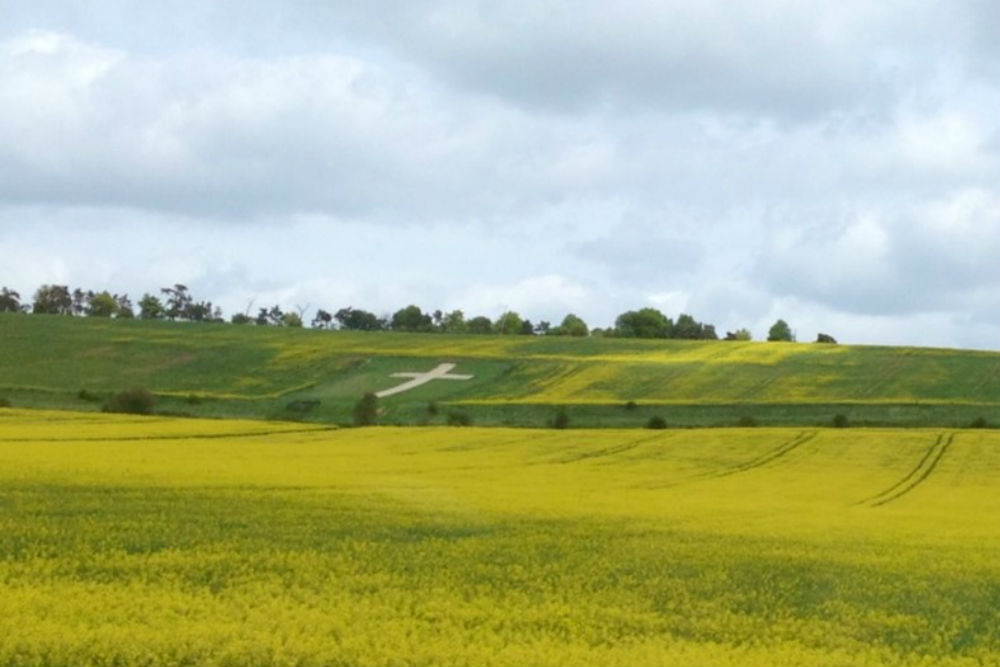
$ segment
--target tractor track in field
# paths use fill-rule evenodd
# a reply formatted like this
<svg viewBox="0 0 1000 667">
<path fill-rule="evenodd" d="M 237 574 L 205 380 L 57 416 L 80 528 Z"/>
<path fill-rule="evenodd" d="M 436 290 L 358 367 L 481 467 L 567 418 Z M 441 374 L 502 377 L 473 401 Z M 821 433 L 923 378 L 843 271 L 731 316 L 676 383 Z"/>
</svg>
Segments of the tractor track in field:
<svg viewBox="0 0 1000 667">
<path fill-rule="evenodd" d="M 315 428 L 301 429 L 280 429 L 265 431 L 238 432 L 203 434 L 188 434 L 133 436 L 94 436 L 51 438 L 0 438 L 0 442 L 9 443 L 29 443 L 88 442 L 118 442 L 141 441 L 192 440 L 257 437 L 288 434 L 309 434 L 328 431 L 336 431 L 341 429 L 334 427 L 324 426 Z"/>
<path fill-rule="evenodd" d="M 907 494 L 926 480 L 934 471 L 955 439 L 956 433 L 941 433 L 934 442 L 927 450 L 914 468 L 904 477 L 888 488 L 872 497 L 862 500 L 857 504 L 865 504 L 872 508 L 882 506 L 894 501 Z"/>
<path fill-rule="evenodd" d="M 663 435 L 656 435 L 647 437 L 600 449 L 576 454 L 567 455 L 554 460 L 553 463 L 564 464 L 573 463 L 584 460 L 616 455 L 635 448 L 644 443 L 662 439 Z"/>
<path fill-rule="evenodd" d="M 749 461 L 710 475 L 717 478 L 749 471 L 765 465 L 783 457 L 816 437 L 818 433 L 817 431 L 799 433 L 795 438 Z"/>
</svg>

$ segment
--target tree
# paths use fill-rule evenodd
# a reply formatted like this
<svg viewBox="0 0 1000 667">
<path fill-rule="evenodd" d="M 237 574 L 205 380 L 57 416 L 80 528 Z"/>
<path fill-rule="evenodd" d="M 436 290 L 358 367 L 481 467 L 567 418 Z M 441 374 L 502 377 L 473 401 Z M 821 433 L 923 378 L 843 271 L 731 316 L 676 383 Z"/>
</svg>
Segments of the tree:
<svg viewBox="0 0 1000 667">
<path fill-rule="evenodd" d="M 164 313 L 169 320 L 184 319 L 189 319 L 190 312 L 193 300 L 188 290 L 187 286 L 177 283 L 173 287 L 161 288 L 160 292 L 165 295 L 166 299 L 164 309 Z"/>
<path fill-rule="evenodd" d="M 16 291 L 3 287 L 0 291 L 0 312 L 21 312 L 20 294 Z"/>
<path fill-rule="evenodd" d="M 317 329 L 328 329 L 333 327 L 333 315 L 324 309 L 318 309 L 311 323 L 311 327 Z"/>
<path fill-rule="evenodd" d="M 702 325 L 695 320 L 690 314 L 680 314 L 672 330 L 672 338 L 695 340 L 702 338 Z"/>
<path fill-rule="evenodd" d="M 302 317 L 298 313 L 288 312 L 283 315 L 281 322 L 282 326 L 293 328 L 301 328 L 303 325 Z"/>
<path fill-rule="evenodd" d="M 113 296 L 116 301 L 116 306 L 115 317 L 122 319 L 131 319 L 135 317 L 135 315 L 132 303 L 127 294 L 117 295 L 117 294 Z"/>
<path fill-rule="evenodd" d="M 714 325 L 710 324 L 701 324 L 701 339 L 706 340 L 718 340 L 718 336 L 715 329 Z"/>
<path fill-rule="evenodd" d="M 478 316 L 471 319 L 467 322 L 467 332 L 471 334 L 488 334 L 493 333 L 493 324 L 490 319 L 484 316 Z"/>
<path fill-rule="evenodd" d="M 107 290 L 97 293 L 89 293 L 87 301 L 86 311 L 86 315 L 90 317 L 98 317 L 109 318 L 116 314 L 118 306 L 117 300 Z"/>
<path fill-rule="evenodd" d="M 782 342 L 794 342 L 794 336 L 788 324 L 784 320 L 780 319 L 775 322 L 769 330 L 768 336 L 767 340 L 773 342 L 777 341 Z"/>
<path fill-rule="evenodd" d="M 589 335 L 589 329 L 584 320 L 572 313 L 568 313 L 564 318 L 559 326 L 551 330 L 549 334 L 556 335 L 560 335 L 582 337 Z"/>
<path fill-rule="evenodd" d="M 549 335 L 553 329 L 549 321 L 542 320 L 537 323 L 534 330 L 536 334 L 543 335 Z"/>
<path fill-rule="evenodd" d="M 351 307 L 339 309 L 334 316 L 342 329 L 351 330 L 371 331 L 380 330 L 385 328 L 385 322 L 373 313 Z"/>
<path fill-rule="evenodd" d="M 395 331 L 418 332 L 430 332 L 433 328 L 432 316 L 424 313 L 417 305 L 409 305 L 393 314 L 391 322 L 391 328 Z"/>
<path fill-rule="evenodd" d="M 727 332 L 725 338 L 728 341 L 752 341 L 753 339 L 751 332 L 745 328 L 741 328 L 734 332 Z"/>
<path fill-rule="evenodd" d="M 39 287 L 34 296 L 32 312 L 36 314 L 48 314 L 73 315 L 73 299 L 66 285 L 50 285 L 46 284 Z"/>
<path fill-rule="evenodd" d="M 506 311 L 498 318 L 494 325 L 495 332 L 502 334 L 518 334 L 522 333 L 523 324 L 524 320 L 516 311 Z"/>
<path fill-rule="evenodd" d="M 837 344 L 836 339 L 832 336 L 828 334 L 822 333 L 818 333 L 816 343 Z"/>
<path fill-rule="evenodd" d="M 91 291 L 85 292 L 80 288 L 75 288 L 72 293 L 72 308 L 74 316 L 81 316 L 86 314 L 89 299 L 93 297 L 94 293 Z"/>
<path fill-rule="evenodd" d="M 376 394 L 367 391 L 355 405 L 353 409 L 353 416 L 354 424 L 358 426 L 368 426 L 377 424 L 378 414 L 378 400 Z"/>
<path fill-rule="evenodd" d="M 232 315 L 230 320 L 232 324 L 239 325 L 245 325 L 253 322 L 254 320 L 248 315 L 244 313 L 237 313 Z"/>
<path fill-rule="evenodd" d="M 449 313 L 445 314 L 442 319 L 441 326 L 442 331 L 449 333 L 465 333 L 468 329 L 464 314 L 462 310 L 454 310 Z"/>
<path fill-rule="evenodd" d="M 153 295 L 145 293 L 139 302 L 139 318 L 146 320 L 156 320 L 163 319 L 165 315 L 165 309 L 163 304 L 159 298 Z"/>
<path fill-rule="evenodd" d="M 618 316 L 615 323 L 616 334 L 623 337 L 654 338 L 668 338 L 672 335 L 673 324 L 670 319 L 657 309 L 649 307 L 634 311 L 628 311 Z"/>
</svg>

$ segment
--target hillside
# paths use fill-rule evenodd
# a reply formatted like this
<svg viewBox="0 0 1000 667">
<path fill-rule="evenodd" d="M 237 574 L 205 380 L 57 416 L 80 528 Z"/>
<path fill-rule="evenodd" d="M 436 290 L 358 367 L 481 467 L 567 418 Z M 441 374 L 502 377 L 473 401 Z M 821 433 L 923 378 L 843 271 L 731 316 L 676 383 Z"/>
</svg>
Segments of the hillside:
<svg viewBox="0 0 1000 667">
<path fill-rule="evenodd" d="M 1000 354 L 980 351 L 895 347 L 625 339 L 337 332 L 278 328 L 0 314 L 0 396 L 15 406 L 97 410 L 111 393 L 133 386 L 147 387 L 158 395 L 160 411 L 201 416 L 239 416 L 347 423 L 352 406 L 363 392 L 385 390 L 407 380 L 390 376 L 399 372 L 423 373 L 446 361 L 455 364 L 453 373 L 474 376 L 467 380 L 437 380 L 381 400 L 383 423 L 444 423 L 449 412 L 461 411 L 479 424 L 545 425 L 559 407 L 566 408 L 573 426 L 643 426 L 652 414 L 664 417 L 670 425 L 724 425 L 751 418 L 761 424 L 826 424 L 839 412 L 856 424 L 965 426 L 977 419 L 1000 424 Z"/>
</svg>

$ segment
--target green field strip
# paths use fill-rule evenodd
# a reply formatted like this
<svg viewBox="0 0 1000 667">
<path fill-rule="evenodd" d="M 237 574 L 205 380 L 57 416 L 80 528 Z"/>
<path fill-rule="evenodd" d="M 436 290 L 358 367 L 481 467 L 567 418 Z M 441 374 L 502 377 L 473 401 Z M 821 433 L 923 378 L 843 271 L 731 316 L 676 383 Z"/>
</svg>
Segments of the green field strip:
<svg viewBox="0 0 1000 667">
<path fill-rule="evenodd" d="M 928 449 L 915 467 L 904 477 L 895 484 L 877 495 L 867 499 L 861 502 L 874 508 L 887 504 L 905 495 L 922 483 L 930 476 L 954 440 L 956 434 L 952 433 L 947 435 L 942 433 Z"/>
</svg>

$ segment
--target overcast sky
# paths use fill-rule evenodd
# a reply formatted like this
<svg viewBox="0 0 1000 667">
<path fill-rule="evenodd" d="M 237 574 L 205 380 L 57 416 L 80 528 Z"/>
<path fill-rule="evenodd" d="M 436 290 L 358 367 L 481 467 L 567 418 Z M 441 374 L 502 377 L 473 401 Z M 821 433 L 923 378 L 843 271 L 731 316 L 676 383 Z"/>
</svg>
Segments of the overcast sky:
<svg viewBox="0 0 1000 667">
<path fill-rule="evenodd" d="M 0 0 L 0 282 L 28 296 L 43 282 L 140 295 L 179 281 L 231 313 L 274 303 L 331 310 L 350 305 L 385 314 L 408 304 L 497 317 L 506 307 L 534 320 L 558 321 L 571 310 L 595 326 L 607 326 L 624 310 L 654 305 L 673 317 L 685 311 L 723 331 L 747 326 L 760 339 L 777 317 L 785 318 L 803 341 L 825 331 L 842 341 L 1000 348 L 1000 5 L 993 0 L 907 1 L 520 1 L 134 1 Z"/>
</svg>

